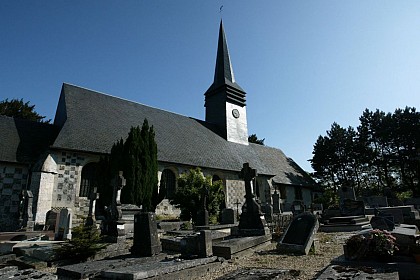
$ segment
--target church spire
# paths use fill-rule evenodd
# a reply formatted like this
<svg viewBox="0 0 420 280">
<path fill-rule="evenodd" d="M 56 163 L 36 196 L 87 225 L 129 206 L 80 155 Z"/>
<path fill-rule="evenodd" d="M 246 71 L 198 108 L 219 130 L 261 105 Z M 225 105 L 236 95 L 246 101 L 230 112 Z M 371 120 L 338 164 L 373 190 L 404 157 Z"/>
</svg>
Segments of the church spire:
<svg viewBox="0 0 420 280">
<path fill-rule="evenodd" d="M 214 81 L 205 94 L 205 100 L 206 114 L 205 118 L 206 122 L 214 125 L 216 132 L 228 141 L 246 145 L 248 145 L 248 135 L 246 113 L 246 93 L 235 81 L 225 34 L 222 20 L 220 24 Z"/>
<path fill-rule="evenodd" d="M 231 64 L 229 52 L 225 34 L 222 20 L 221 19 L 220 24 L 218 44 L 216 63 L 214 79 L 214 84 L 224 84 L 226 79 L 233 83 L 235 82 L 232 65 Z"/>
</svg>

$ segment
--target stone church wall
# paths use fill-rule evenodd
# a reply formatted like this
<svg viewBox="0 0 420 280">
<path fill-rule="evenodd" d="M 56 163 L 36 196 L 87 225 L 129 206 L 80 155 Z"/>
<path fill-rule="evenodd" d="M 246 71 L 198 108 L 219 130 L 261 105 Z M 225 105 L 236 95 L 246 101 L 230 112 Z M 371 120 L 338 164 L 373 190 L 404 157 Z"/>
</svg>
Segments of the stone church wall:
<svg viewBox="0 0 420 280">
<path fill-rule="evenodd" d="M 0 231 L 13 231 L 19 229 L 19 214 L 20 200 L 19 196 L 22 190 L 26 188 L 28 180 L 28 167 L 24 165 L 15 164 L 9 163 L 0 163 Z"/>
</svg>

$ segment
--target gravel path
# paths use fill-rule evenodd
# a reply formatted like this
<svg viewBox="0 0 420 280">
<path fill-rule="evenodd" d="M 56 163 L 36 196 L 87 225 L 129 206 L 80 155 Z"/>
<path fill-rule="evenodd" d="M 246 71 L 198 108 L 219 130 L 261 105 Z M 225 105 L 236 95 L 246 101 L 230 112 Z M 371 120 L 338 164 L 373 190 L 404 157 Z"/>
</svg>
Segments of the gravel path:
<svg viewBox="0 0 420 280">
<path fill-rule="evenodd" d="M 297 256 L 291 255 L 280 255 L 275 251 L 276 243 L 270 244 L 267 248 L 260 252 L 256 252 L 247 256 L 237 258 L 227 261 L 227 264 L 223 264 L 218 272 L 205 275 L 199 279 L 213 280 L 227 273 L 240 268 L 268 268 L 294 270 L 295 279 L 313 279 L 316 274 L 321 271 L 329 265 L 332 259 L 343 254 L 343 245 L 348 237 L 349 237 L 355 233 L 327 233 L 317 232 L 316 237 L 319 241 L 320 249 L 313 254 Z"/>
</svg>

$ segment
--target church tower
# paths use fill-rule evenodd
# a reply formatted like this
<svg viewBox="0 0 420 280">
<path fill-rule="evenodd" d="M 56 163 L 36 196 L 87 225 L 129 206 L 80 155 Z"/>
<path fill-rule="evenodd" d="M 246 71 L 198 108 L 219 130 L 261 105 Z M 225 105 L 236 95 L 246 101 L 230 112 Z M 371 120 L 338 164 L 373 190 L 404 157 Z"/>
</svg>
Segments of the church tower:
<svg viewBox="0 0 420 280">
<path fill-rule="evenodd" d="M 206 122 L 216 125 L 222 137 L 231 142 L 248 145 L 248 135 L 246 109 L 245 97 L 246 93 L 235 81 L 231 63 L 225 34 L 222 21 L 221 20 L 220 24 L 214 81 L 205 94 L 205 100 L 206 114 L 205 118 Z"/>
</svg>

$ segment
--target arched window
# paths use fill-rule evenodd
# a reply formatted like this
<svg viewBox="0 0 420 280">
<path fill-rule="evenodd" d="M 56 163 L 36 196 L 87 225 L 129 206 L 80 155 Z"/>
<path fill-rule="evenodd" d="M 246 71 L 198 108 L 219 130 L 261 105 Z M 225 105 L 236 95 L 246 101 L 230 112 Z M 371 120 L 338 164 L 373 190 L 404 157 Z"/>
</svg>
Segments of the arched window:
<svg viewBox="0 0 420 280">
<path fill-rule="evenodd" d="M 173 198 L 174 192 L 175 194 L 176 183 L 176 179 L 175 175 L 171 170 L 167 169 L 163 170 L 160 183 L 160 188 L 162 189 L 166 189 L 166 198 L 170 199 Z"/>
<path fill-rule="evenodd" d="M 97 167 L 97 163 L 89 163 L 84 166 L 82 170 L 81 181 L 80 189 L 79 193 L 79 197 L 89 197 L 90 193 L 94 186 L 96 186 L 97 182 L 96 173 Z"/>
<path fill-rule="evenodd" d="M 212 180 L 212 182 L 216 182 L 221 180 L 221 178 L 217 175 L 213 175 Z"/>
</svg>

